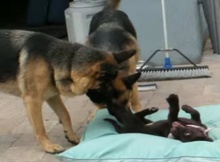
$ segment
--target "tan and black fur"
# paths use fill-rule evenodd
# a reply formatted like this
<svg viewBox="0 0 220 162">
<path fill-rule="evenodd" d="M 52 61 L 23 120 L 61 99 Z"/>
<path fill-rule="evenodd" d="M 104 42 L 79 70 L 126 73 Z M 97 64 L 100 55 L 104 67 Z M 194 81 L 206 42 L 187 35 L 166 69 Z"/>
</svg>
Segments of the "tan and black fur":
<svg viewBox="0 0 220 162">
<path fill-rule="evenodd" d="M 54 153 L 63 151 L 62 147 L 56 144 L 53 144 L 47 136 L 46 133 L 43 122 L 42 113 L 42 105 L 45 100 L 58 116 L 62 123 L 66 137 L 71 142 L 75 144 L 79 142 L 78 138 L 73 131 L 69 114 L 60 97 L 61 94 L 69 96 L 81 95 L 87 93 L 89 89 L 94 89 L 99 88 L 101 84 L 106 84 L 117 76 L 118 64 L 131 57 L 135 54 L 136 50 L 125 51 L 111 54 L 103 51 L 77 44 L 73 44 L 69 42 L 57 39 L 47 35 L 40 33 L 17 30 L 0 30 L 0 90 L 6 93 L 22 97 L 24 101 L 29 119 L 34 129 L 36 136 L 44 150 L 47 152 Z"/>
<path fill-rule="evenodd" d="M 137 35 L 135 29 L 126 13 L 117 9 L 121 0 L 107 0 L 106 4 L 103 10 L 94 15 L 91 22 L 90 27 L 88 39 L 86 43 L 89 46 L 100 49 L 110 52 L 117 52 L 125 50 L 133 49 L 137 50 L 136 54 L 127 61 L 120 65 L 120 72 L 117 79 L 113 81 L 113 85 L 112 85 L 115 90 L 115 99 L 120 100 L 123 104 L 126 99 L 127 101 L 127 108 L 131 106 L 134 111 L 140 111 L 141 107 L 139 100 L 136 82 L 132 87 L 126 86 L 120 78 L 132 74 L 136 73 L 136 65 L 138 61 L 140 53 L 137 41 Z M 101 108 L 103 108 L 106 102 L 103 97 L 104 95 L 97 91 L 91 91 L 87 94 L 93 102 Z"/>
</svg>

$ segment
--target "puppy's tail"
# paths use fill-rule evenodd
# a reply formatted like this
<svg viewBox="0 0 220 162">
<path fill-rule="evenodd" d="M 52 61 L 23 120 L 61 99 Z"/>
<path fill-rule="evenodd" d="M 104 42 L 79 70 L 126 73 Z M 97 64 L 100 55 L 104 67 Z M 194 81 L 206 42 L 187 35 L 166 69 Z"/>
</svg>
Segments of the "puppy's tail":
<svg viewBox="0 0 220 162">
<path fill-rule="evenodd" d="M 105 5 L 104 10 L 109 9 L 118 9 L 118 8 L 120 4 L 121 0 L 107 0 Z"/>
</svg>

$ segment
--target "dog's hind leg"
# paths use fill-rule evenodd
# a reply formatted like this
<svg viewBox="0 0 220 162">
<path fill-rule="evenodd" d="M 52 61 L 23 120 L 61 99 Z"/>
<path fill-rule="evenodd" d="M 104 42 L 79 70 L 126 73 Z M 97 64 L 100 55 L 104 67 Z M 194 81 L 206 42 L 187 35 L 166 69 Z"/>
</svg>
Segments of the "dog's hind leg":
<svg viewBox="0 0 220 162">
<path fill-rule="evenodd" d="M 27 95 L 23 97 L 26 107 L 28 116 L 31 123 L 34 129 L 36 136 L 36 137 L 45 151 L 49 153 L 55 153 L 62 152 L 64 149 L 60 145 L 54 144 L 50 141 L 46 134 L 46 133 L 43 121 L 42 112 L 42 106 L 43 100 L 41 97 L 37 97 L 33 95 Z"/>
<path fill-rule="evenodd" d="M 70 116 L 67 109 L 66 108 L 62 101 L 60 96 L 59 95 L 55 95 L 57 96 L 52 97 L 47 100 L 48 105 L 52 108 L 57 115 L 61 121 L 64 130 L 65 136 L 69 142 L 73 144 L 77 144 L 79 143 L 79 139 L 78 138 L 74 132 L 72 126 Z"/>
<path fill-rule="evenodd" d="M 183 105 L 182 108 L 182 110 L 186 111 L 185 112 L 190 114 L 191 115 L 191 119 L 199 123 L 201 123 L 200 113 L 196 110 L 190 106 L 188 105 Z"/>
</svg>

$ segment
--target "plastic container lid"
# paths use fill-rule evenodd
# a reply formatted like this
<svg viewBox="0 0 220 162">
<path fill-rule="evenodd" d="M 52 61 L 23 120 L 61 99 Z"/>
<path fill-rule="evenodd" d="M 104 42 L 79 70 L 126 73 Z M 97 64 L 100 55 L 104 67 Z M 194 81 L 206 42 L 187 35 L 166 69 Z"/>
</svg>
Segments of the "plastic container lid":
<svg viewBox="0 0 220 162">
<path fill-rule="evenodd" d="M 106 0 L 85 0 L 81 1 L 83 0 L 78 1 L 80 0 L 72 2 L 69 3 L 69 7 L 74 8 L 85 8 L 90 7 L 101 6 L 105 4 Z"/>
</svg>

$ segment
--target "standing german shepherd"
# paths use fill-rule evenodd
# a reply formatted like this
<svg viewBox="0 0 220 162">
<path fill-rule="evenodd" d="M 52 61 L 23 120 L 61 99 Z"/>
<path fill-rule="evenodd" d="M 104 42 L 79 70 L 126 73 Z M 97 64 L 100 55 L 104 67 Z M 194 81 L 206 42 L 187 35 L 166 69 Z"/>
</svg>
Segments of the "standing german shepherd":
<svg viewBox="0 0 220 162">
<path fill-rule="evenodd" d="M 121 0 L 107 0 L 106 4 L 103 10 L 95 14 L 91 22 L 90 27 L 88 39 L 86 43 L 89 46 L 111 52 L 116 52 L 124 50 L 132 49 L 136 49 L 136 54 L 127 61 L 120 65 L 120 73 L 117 77 L 123 77 L 136 72 L 136 65 L 139 58 L 139 48 L 138 46 L 136 32 L 130 20 L 127 15 L 123 12 L 117 9 Z M 117 100 L 119 99 L 123 103 L 127 102 L 127 108 L 131 105 L 134 111 L 139 111 L 141 107 L 140 105 L 137 88 L 137 84 L 135 83 L 132 87 L 128 86 L 120 86 L 123 84 L 119 84 L 115 82 L 113 86 L 115 88 L 116 92 L 114 96 Z M 101 108 L 106 104 L 103 93 L 102 95 L 98 90 L 94 90 L 87 93 L 87 94 L 93 102 Z M 138 80 L 139 74 L 135 74 L 133 77 L 136 82 Z M 129 91 L 132 91 L 131 97 Z M 128 101 L 127 98 L 131 98 Z"/>
<path fill-rule="evenodd" d="M 51 142 L 47 136 L 44 126 L 42 116 L 42 107 L 43 101 L 46 101 L 58 116 L 62 123 L 66 137 L 71 142 L 75 144 L 78 143 L 78 138 L 73 131 L 69 114 L 60 97 L 60 94 L 71 96 L 85 94 L 90 89 L 94 89 L 99 88 L 100 84 L 106 84 L 112 80 L 117 76 L 118 64 L 119 64 L 133 56 L 137 52 L 133 50 L 124 51 L 112 54 L 78 44 L 73 44 L 69 42 L 57 39 L 47 35 L 40 33 L 17 30 L 0 30 L 0 90 L 6 93 L 19 96 L 23 98 L 27 111 L 28 116 L 33 127 L 37 138 L 45 151 L 51 153 L 55 153 L 63 151 L 62 147 Z"/>
</svg>

